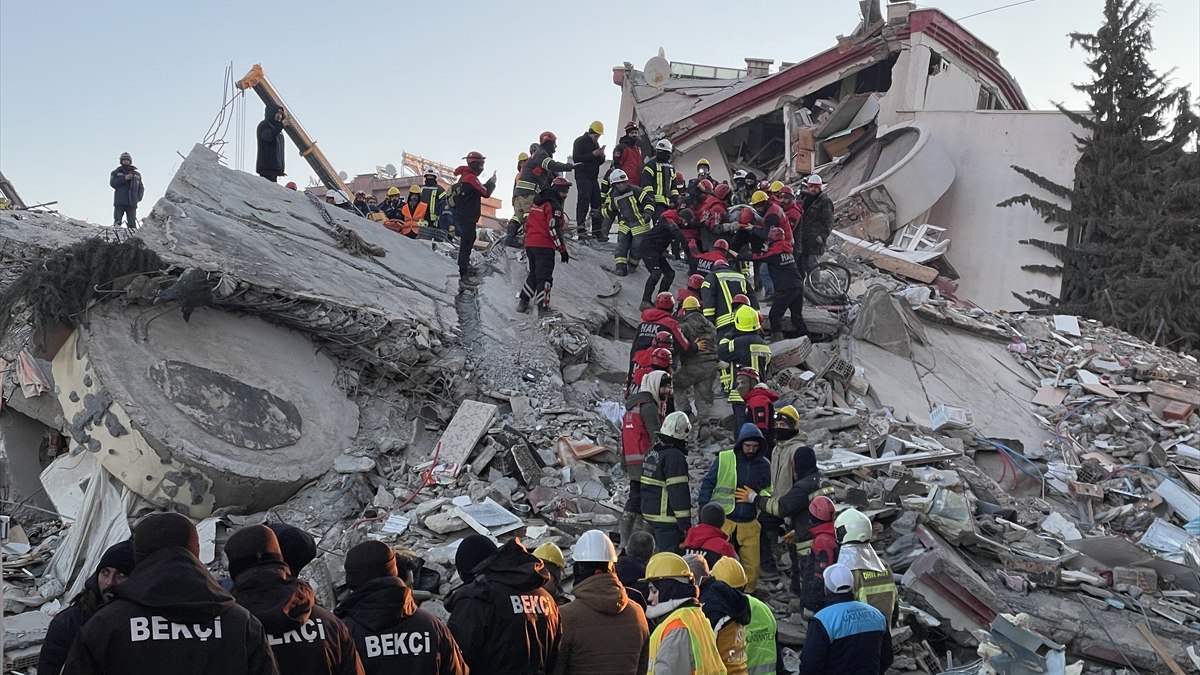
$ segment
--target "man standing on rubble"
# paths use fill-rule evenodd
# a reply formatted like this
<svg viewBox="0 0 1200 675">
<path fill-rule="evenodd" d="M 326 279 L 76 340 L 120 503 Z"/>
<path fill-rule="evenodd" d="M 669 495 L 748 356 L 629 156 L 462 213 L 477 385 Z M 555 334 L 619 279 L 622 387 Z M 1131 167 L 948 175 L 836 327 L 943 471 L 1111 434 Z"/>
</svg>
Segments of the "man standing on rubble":
<svg viewBox="0 0 1200 675">
<path fill-rule="evenodd" d="M 701 302 L 704 316 L 710 320 L 716 328 L 718 339 L 729 337 L 734 332 L 735 314 L 737 308 L 733 300 L 736 295 L 745 295 L 756 311 L 759 302 L 750 290 L 748 281 L 744 275 L 730 267 L 726 260 L 717 260 L 713 265 L 713 271 L 709 273 L 701 287 Z M 727 388 L 732 382 L 726 384 Z"/>
<path fill-rule="evenodd" d="M 130 153 L 124 151 L 119 158 L 119 166 L 110 173 L 110 185 L 114 190 L 114 227 L 120 227 L 123 216 L 128 229 L 137 229 L 137 206 L 143 198 L 145 190 L 141 175 L 137 168 L 133 165 Z"/>
<path fill-rule="evenodd" d="M 431 167 L 426 167 L 423 172 L 423 184 L 420 189 L 420 199 L 426 206 L 429 225 L 443 230 L 452 235 L 455 234 L 450 222 L 443 222 L 442 213 L 448 213 L 447 194 L 445 190 L 441 188 L 438 182 L 439 176 L 437 170 Z"/>
<path fill-rule="evenodd" d="M 234 675 L 279 675 L 261 623 L 217 584 L 199 559 L 199 536 L 190 519 L 177 513 L 153 513 L 142 518 L 133 529 L 135 568 L 129 579 L 114 590 L 115 599 L 95 613 L 81 630 L 68 656 L 64 671 L 73 675 L 159 675 L 204 675 L 215 673 Z"/>
<path fill-rule="evenodd" d="M 286 563 L 278 540 L 273 530 L 265 525 L 251 525 L 238 530 L 231 535 L 224 548 L 233 585 L 232 593 L 240 605 L 251 611 L 262 624 L 281 673 L 301 675 L 365 675 L 359 658 L 351 632 L 332 612 L 316 604 L 314 591 L 308 583 L 295 578 Z"/>
<path fill-rule="evenodd" d="M 589 233 L 589 210 L 590 212 L 591 234 L 598 240 L 602 239 L 600 210 L 601 202 L 599 180 L 599 170 L 605 159 L 605 146 L 599 145 L 598 139 L 604 132 L 604 125 L 598 120 L 592 122 L 585 133 L 574 141 L 571 158 L 575 165 L 575 178 L 577 186 L 576 222 L 579 238 L 585 238 Z"/>
<path fill-rule="evenodd" d="M 630 396 L 625 403 L 626 410 L 622 422 L 622 464 L 629 481 L 629 496 L 625 504 L 619 527 L 622 541 L 628 541 L 632 532 L 643 524 L 641 479 L 643 475 L 644 458 L 660 429 L 664 415 L 664 402 L 672 393 L 671 376 L 664 371 L 652 371 L 644 376 L 637 392 Z"/>
<path fill-rule="evenodd" d="M 96 570 L 85 582 L 83 590 L 66 609 L 59 612 L 50 623 L 39 655 L 38 672 L 42 675 L 59 675 L 72 645 L 81 628 L 95 612 L 113 599 L 115 588 L 125 581 L 134 568 L 134 551 L 132 541 L 126 540 L 108 548 L 101 557 Z"/>
<path fill-rule="evenodd" d="M 477 271 L 470 266 L 470 255 L 473 250 L 477 233 L 477 224 L 481 214 L 481 199 L 491 196 L 496 186 L 496 175 L 494 171 L 486 183 L 481 183 L 479 177 L 483 171 L 486 158 L 480 152 L 472 151 L 463 158 L 467 163 L 455 169 L 455 173 L 459 178 L 453 189 L 453 204 L 454 220 L 460 237 L 458 259 L 460 279 L 465 280 Z"/>
<path fill-rule="evenodd" d="M 857 509 L 851 508 L 838 515 L 834 523 L 839 549 L 837 564 L 850 570 L 852 574 L 852 592 L 854 598 L 875 608 L 881 612 L 889 624 L 894 622 L 898 606 L 898 590 L 891 568 L 880 559 L 870 542 L 872 537 L 872 521 Z"/>
<path fill-rule="evenodd" d="M 615 548 L 609 537 L 599 530 L 589 530 L 581 535 L 572 550 L 575 601 L 560 609 L 563 637 L 554 673 L 558 675 L 644 675 L 647 671 L 648 624 L 641 606 L 629 598 L 613 570 L 617 557 Z"/>
<path fill-rule="evenodd" d="M 828 567 L 824 573 L 824 584 L 829 595 L 827 606 L 818 612 L 809 622 L 801 658 L 801 675 L 823 675 L 831 673 L 852 673 L 864 675 L 884 675 L 894 659 L 887 619 L 875 607 L 856 600 L 852 591 L 853 573 L 846 566 L 838 564 Z"/>
<path fill-rule="evenodd" d="M 612 166 L 626 174 L 630 183 L 634 186 L 639 186 L 643 162 L 642 152 L 638 144 L 639 134 L 639 128 L 635 122 L 631 121 L 624 126 L 624 135 L 619 141 L 613 153 L 612 160 Z"/>
<path fill-rule="evenodd" d="M 540 312 L 549 309 L 556 253 L 563 264 L 569 263 L 570 259 L 565 240 L 563 204 L 572 184 L 562 177 L 555 177 L 548 188 L 537 195 L 529 211 L 526 222 L 525 248 L 529 270 L 525 283 L 519 295 L 518 312 L 527 312 L 532 301 Z"/>
<path fill-rule="evenodd" d="M 552 597 L 543 587 L 549 578 L 542 562 L 527 551 L 518 539 L 509 540 L 498 548 L 489 538 L 476 534 L 462 539 L 455 556 L 455 567 L 465 583 L 452 592 L 445 605 L 450 614 L 449 625 L 472 672 L 500 675 L 521 675 L 552 672 L 557 660 L 561 637 L 558 609 Z"/>
<path fill-rule="evenodd" d="M 687 456 L 688 450 L 687 445 L 692 426 L 684 412 L 673 412 L 664 419 L 662 427 L 657 434 L 657 442 L 646 455 L 641 478 L 641 504 L 643 515 L 653 534 L 658 552 L 677 552 L 691 523 L 691 502 Z"/>
<path fill-rule="evenodd" d="M 675 170 L 672 164 L 673 146 L 669 139 L 663 138 L 654 143 L 654 157 L 646 162 L 641 171 L 641 194 L 640 198 L 642 209 L 648 220 L 655 223 L 663 212 L 673 205 L 678 194 L 675 185 Z"/>
<path fill-rule="evenodd" d="M 615 274 L 620 277 L 626 276 L 630 271 L 636 271 L 639 259 L 639 247 L 642 236 L 652 228 L 641 207 L 640 193 L 627 173 L 621 169 L 614 169 L 609 175 L 610 188 L 606 210 L 618 223 L 616 246 L 614 252 Z"/>
<path fill-rule="evenodd" d="M 753 503 L 738 503 L 736 499 L 737 488 L 744 487 L 759 495 L 770 496 L 770 463 L 760 452 L 764 443 L 763 435 L 755 425 L 746 422 L 742 427 L 732 449 L 721 451 L 717 456 L 702 482 L 699 494 L 700 503 L 716 502 L 725 509 L 727 519 L 723 529 L 734 544 L 747 575 L 747 593 L 755 592 L 759 574 L 761 525 L 758 520 L 758 510 Z"/>
<path fill-rule="evenodd" d="M 570 163 L 562 163 L 552 160 L 557 147 L 557 136 L 548 130 L 540 134 L 538 143 L 532 150 L 532 156 L 525 163 L 518 177 L 514 190 L 513 205 L 514 213 L 509 222 L 505 246 L 520 248 L 520 233 L 535 197 L 550 186 L 554 177 L 560 173 L 573 171 L 574 165 Z"/>
<path fill-rule="evenodd" d="M 702 425 L 710 419 L 713 400 L 713 391 L 718 372 L 718 362 L 716 354 L 717 341 L 715 328 L 703 315 L 699 300 L 694 297 L 687 297 L 682 304 L 684 316 L 679 329 L 692 348 L 682 354 L 680 370 L 675 377 L 675 390 L 677 403 L 685 411 L 689 409 L 688 398 L 694 402 L 697 423 Z"/>
<path fill-rule="evenodd" d="M 285 175 L 285 142 L 283 136 L 284 128 L 292 126 L 284 108 L 273 103 L 267 103 L 265 107 L 264 118 L 258 125 L 256 131 L 257 144 L 256 173 L 270 181 L 277 182 L 279 177 Z"/>
<path fill-rule="evenodd" d="M 833 205 L 831 200 L 823 191 L 823 181 L 820 175 L 812 174 L 806 180 L 807 191 L 804 196 L 800 226 L 795 233 L 797 247 L 800 251 L 802 270 L 805 274 L 815 268 L 824 250 L 833 225 Z"/>
</svg>

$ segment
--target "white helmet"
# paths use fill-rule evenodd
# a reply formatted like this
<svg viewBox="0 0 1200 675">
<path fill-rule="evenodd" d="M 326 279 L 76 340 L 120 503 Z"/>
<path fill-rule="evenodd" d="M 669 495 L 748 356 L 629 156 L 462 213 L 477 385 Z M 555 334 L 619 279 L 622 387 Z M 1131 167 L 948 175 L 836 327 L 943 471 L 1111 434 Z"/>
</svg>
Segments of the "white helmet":
<svg viewBox="0 0 1200 675">
<path fill-rule="evenodd" d="M 679 440 L 686 440 L 691 432 L 692 426 L 685 412 L 677 411 L 669 414 L 664 420 L 657 434 Z"/>
<path fill-rule="evenodd" d="M 654 151 L 660 151 L 673 152 L 673 145 L 669 139 L 664 138 L 655 142 L 654 147 Z"/>
<path fill-rule="evenodd" d="M 328 197 L 332 198 L 335 205 L 339 205 L 347 203 L 349 201 L 346 195 L 340 190 L 332 190 L 327 193 Z"/>
<path fill-rule="evenodd" d="M 423 176 L 431 176 L 437 178 L 438 174 L 437 170 L 431 167 L 429 167 L 424 169 Z"/>
<path fill-rule="evenodd" d="M 733 178 L 735 180 L 741 180 L 746 178 L 748 174 L 745 170 L 739 170 L 734 173 Z"/>
<path fill-rule="evenodd" d="M 823 179 L 817 174 L 812 174 L 806 179 L 806 184 L 810 185 L 814 185 L 823 186 Z"/>
<path fill-rule="evenodd" d="M 610 184 L 614 184 L 628 181 L 628 176 L 625 171 L 618 169 L 614 169 L 609 176 L 609 180 Z"/>
<path fill-rule="evenodd" d="M 872 524 L 870 518 L 851 507 L 838 516 L 835 521 L 836 534 L 838 543 L 843 544 L 850 542 L 866 543 L 870 541 L 872 532 Z"/>
<path fill-rule="evenodd" d="M 593 529 L 587 531 L 581 535 L 571 550 L 572 559 L 576 562 L 614 563 L 618 560 L 615 547 L 610 538 L 602 531 Z"/>
</svg>

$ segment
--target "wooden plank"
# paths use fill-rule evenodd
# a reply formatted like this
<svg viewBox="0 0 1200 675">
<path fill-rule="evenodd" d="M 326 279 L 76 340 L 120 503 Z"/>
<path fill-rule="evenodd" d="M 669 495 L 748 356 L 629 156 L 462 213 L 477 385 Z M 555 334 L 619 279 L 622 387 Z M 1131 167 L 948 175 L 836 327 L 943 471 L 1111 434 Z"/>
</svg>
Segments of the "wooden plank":
<svg viewBox="0 0 1200 675">
<path fill-rule="evenodd" d="M 950 449 L 940 449 L 875 459 L 865 455 L 855 455 L 861 457 L 863 461 L 858 461 L 847 458 L 846 462 L 839 461 L 839 456 L 836 452 L 829 461 L 818 461 L 818 466 L 824 476 L 834 476 L 849 473 L 860 468 L 870 468 L 889 465 L 898 461 L 905 466 L 931 464 L 961 455 L 961 451 Z"/>
<path fill-rule="evenodd" d="M 1184 671 L 1165 648 L 1147 625 L 1139 622 L 1136 625 L 1138 631 L 1167 666 L 1171 672 L 1177 675 L 1185 675 Z"/>
<path fill-rule="evenodd" d="M 1180 386 L 1169 382 L 1154 380 L 1149 383 L 1149 385 L 1156 395 L 1182 402 L 1191 404 L 1200 407 L 1200 390 L 1189 387 Z"/>
<path fill-rule="evenodd" d="M 930 267 L 913 263 L 885 253 L 883 249 L 874 249 L 859 245 L 844 239 L 841 243 L 841 251 L 847 255 L 860 257 L 882 270 L 925 283 L 932 283 L 938 275 L 938 271 Z"/>
<path fill-rule="evenodd" d="M 459 407 L 440 439 L 441 447 L 438 461 L 454 466 L 453 475 L 457 476 L 462 467 L 464 467 L 473 449 L 492 424 L 497 412 L 496 405 L 470 400 L 464 400 Z"/>
</svg>

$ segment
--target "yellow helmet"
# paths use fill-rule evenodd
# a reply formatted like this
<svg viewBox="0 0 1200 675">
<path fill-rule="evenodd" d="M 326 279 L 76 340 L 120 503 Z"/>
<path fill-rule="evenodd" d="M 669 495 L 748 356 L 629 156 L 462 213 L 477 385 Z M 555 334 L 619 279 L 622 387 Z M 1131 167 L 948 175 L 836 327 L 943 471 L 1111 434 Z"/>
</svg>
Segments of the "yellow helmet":
<svg viewBox="0 0 1200 675">
<path fill-rule="evenodd" d="M 529 153 L 525 152 L 521 152 L 518 156 L 518 160 L 519 162 L 523 161 L 527 161 L 530 157 Z"/>
<path fill-rule="evenodd" d="M 766 192 L 760 190 L 756 190 L 752 195 L 750 199 L 750 204 L 755 205 L 767 201 L 769 198 Z"/>
<path fill-rule="evenodd" d="M 401 193 L 398 187 L 392 186 L 394 187 L 389 188 L 387 192 L 387 197 L 399 196 Z"/>
<path fill-rule="evenodd" d="M 690 310 L 701 309 L 701 304 L 698 298 L 694 296 L 689 296 L 685 298 L 682 304 L 682 308 L 685 310 Z"/>
<path fill-rule="evenodd" d="M 407 192 L 411 195 L 416 194 L 418 195 L 421 194 L 422 190 L 421 186 L 415 184 L 410 186 Z"/>
<path fill-rule="evenodd" d="M 718 580 L 723 582 L 736 589 L 741 590 L 749 583 L 743 567 L 737 560 L 729 557 L 721 557 L 711 569 L 710 575 Z"/>
<path fill-rule="evenodd" d="M 564 556 L 560 548 L 552 542 L 548 542 L 541 545 L 533 551 L 534 556 L 544 561 L 544 562 L 553 564 L 560 569 L 565 569 L 565 561 Z"/>
<path fill-rule="evenodd" d="M 782 415 L 790 419 L 794 425 L 798 426 L 799 420 L 799 415 L 797 410 L 793 405 L 788 405 L 778 409 L 776 412 L 777 415 Z"/>
<path fill-rule="evenodd" d="M 710 162 L 706 158 L 702 158 L 697 161 L 696 166 L 697 170 L 701 166 L 707 166 L 711 167 Z"/>
<path fill-rule="evenodd" d="M 778 193 L 783 189 L 784 185 L 781 181 L 775 179 L 770 185 L 767 192 L 774 193 Z"/>
<path fill-rule="evenodd" d="M 734 320 L 735 330 L 742 332 L 757 332 L 761 327 L 759 312 L 751 306 L 744 305 L 739 307 L 735 314 Z"/>
<path fill-rule="evenodd" d="M 686 561 L 679 554 L 667 552 L 661 552 L 652 556 L 647 563 L 645 577 L 639 580 L 644 582 L 667 578 L 673 578 L 682 579 L 690 582 L 695 579 Z"/>
<path fill-rule="evenodd" d="M 604 134 L 604 126 L 602 122 L 598 121 L 593 121 L 589 126 L 589 131 L 590 131 L 598 135 Z"/>
</svg>

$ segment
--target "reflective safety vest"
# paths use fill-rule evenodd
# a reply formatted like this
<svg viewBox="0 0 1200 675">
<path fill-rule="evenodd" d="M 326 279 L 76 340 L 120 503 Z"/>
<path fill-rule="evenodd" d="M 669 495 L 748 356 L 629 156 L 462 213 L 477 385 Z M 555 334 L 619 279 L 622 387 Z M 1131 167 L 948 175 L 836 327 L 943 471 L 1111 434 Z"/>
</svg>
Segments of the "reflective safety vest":
<svg viewBox="0 0 1200 675">
<path fill-rule="evenodd" d="M 898 600 L 898 590 L 891 571 L 889 567 L 883 571 L 867 570 L 853 570 L 854 594 L 855 599 L 872 606 L 883 614 L 889 626 L 892 622 Z"/>
<path fill-rule="evenodd" d="M 751 622 L 746 628 L 746 643 L 747 665 L 749 675 L 775 675 L 777 662 L 776 644 L 777 630 L 777 621 L 769 607 L 759 599 L 751 595 L 747 595 L 750 604 Z"/>
<path fill-rule="evenodd" d="M 652 440 L 646 428 L 639 409 L 640 405 L 632 410 L 627 410 L 624 416 L 622 424 L 622 448 L 625 468 L 642 465 L 646 451 L 652 446 Z"/>
<path fill-rule="evenodd" d="M 653 160 L 643 165 L 641 183 L 641 199 L 644 211 L 649 212 L 668 208 L 672 200 L 678 193 L 674 186 L 675 169 L 670 163 Z"/>
<path fill-rule="evenodd" d="M 655 660 L 662 641 L 667 635 L 677 630 L 687 630 L 692 654 L 693 675 L 725 675 L 727 671 L 716 646 L 716 638 L 709 622 L 699 607 L 687 606 L 675 610 L 656 628 L 650 637 L 648 658 L 649 664 L 648 675 L 655 675 Z"/>
<path fill-rule="evenodd" d="M 427 221 L 428 206 L 420 201 L 414 211 L 406 202 L 401 209 L 401 213 L 403 220 L 399 230 L 401 234 L 414 237 L 418 234 L 423 223 Z"/>
<path fill-rule="evenodd" d="M 719 452 L 717 458 L 717 471 L 716 484 L 710 501 L 721 505 L 727 515 L 733 512 L 736 505 L 735 492 L 737 485 L 736 457 L 733 448 Z M 769 497 L 772 491 L 768 485 L 759 491 L 760 495 Z"/>
<path fill-rule="evenodd" d="M 646 458 L 640 480 L 641 484 L 649 489 L 643 491 L 642 508 L 642 517 L 649 522 L 672 524 L 689 521 L 691 516 L 690 509 L 670 511 L 668 486 L 688 483 L 688 475 L 666 477 L 662 468 L 661 453 L 657 448 L 652 448 Z M 652 494 L 654 490 L 658 491 L 659 498 L 657 504 L 646 501 L 646 492 Z"/>
</svg>

